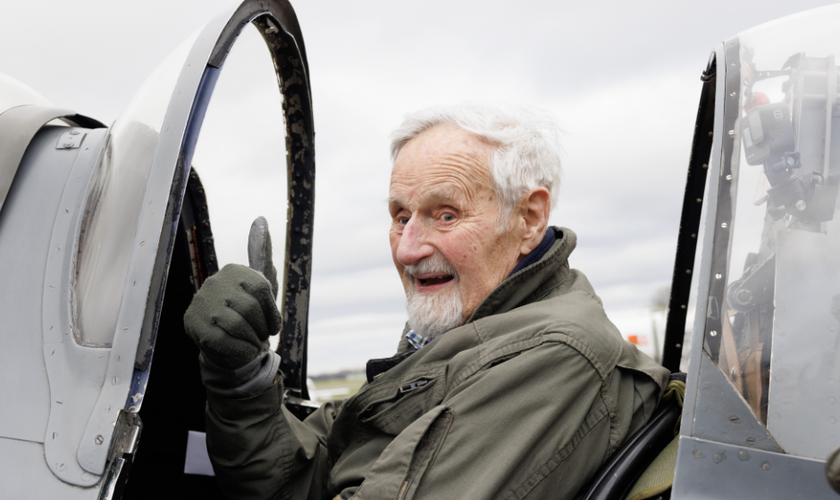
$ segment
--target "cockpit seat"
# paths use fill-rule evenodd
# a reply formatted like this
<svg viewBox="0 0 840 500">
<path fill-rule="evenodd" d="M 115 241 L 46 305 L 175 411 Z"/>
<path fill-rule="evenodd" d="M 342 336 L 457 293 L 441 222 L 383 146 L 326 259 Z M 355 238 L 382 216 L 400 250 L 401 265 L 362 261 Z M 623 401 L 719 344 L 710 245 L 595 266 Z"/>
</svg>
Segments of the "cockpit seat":
<svg viewBox="0 0 840 500">
<path fill-rule="evenodd" d="M 669 500 L 671 486 L 673 481 L 680 420 L 685 392 L 685 373 L 676 373 L 671 375 L 671 379 L 658 407 L 649 421 L 624 444 L 596 474 L 587 487 L 582 490 L 578 500 L 613 500 L 618 499 L 635 500 L 654 499 Z"/>
</svg>

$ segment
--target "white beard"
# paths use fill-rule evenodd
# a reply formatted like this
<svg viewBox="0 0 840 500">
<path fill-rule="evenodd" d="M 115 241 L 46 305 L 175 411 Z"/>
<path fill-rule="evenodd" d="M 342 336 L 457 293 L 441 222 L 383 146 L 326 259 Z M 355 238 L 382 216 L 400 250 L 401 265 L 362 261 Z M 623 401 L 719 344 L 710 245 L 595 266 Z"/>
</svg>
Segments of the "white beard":
<svg viewBox="0 0 840 500">
<path fill-rule="evenodd" d="M 463 324 L 463 304 L 460 292 L 460 279 L 454 268 L 443 255 L 436 251 L 434 255 L 415 265 L 405 266 L 404 272 L 409 284 L 406 299 L 406 307 L 409 319 L 409 325 L 414 332 L 426 338 L 436 337 Z M 453 285 L 446 290 L 434 293 L 419 293 L 416 289 L 416 282 L 413 276 L 425 273 L 445 273 L 454 276 Z"/>
</svg>

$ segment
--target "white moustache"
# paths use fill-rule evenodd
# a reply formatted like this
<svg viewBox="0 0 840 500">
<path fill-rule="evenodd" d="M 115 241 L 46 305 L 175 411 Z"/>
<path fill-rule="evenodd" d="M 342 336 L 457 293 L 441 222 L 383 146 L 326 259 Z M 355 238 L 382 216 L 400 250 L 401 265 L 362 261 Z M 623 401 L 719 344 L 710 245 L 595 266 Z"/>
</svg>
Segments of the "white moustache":
<svg viewBox="0 0 840 500">
<path fill-rule="evenodd" d="M 440 273 L 452 275 L 455 280 L 459 279 L 457 272 L 454 267 L 438 250 L 433 255 L 413 265 L 408 265 L 404 266 L 404 275 L 411 280 L 418 274 Z"/>
</svg>

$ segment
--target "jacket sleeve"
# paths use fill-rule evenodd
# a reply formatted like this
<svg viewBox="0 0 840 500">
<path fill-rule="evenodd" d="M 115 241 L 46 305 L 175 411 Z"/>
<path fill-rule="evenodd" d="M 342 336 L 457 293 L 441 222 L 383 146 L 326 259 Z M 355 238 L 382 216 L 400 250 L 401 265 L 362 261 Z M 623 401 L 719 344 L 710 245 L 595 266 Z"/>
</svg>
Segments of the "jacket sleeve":
<svg viewBox="0 0 840 500">
<path fill-rule="evenodd" d="M 283 385 L 278 382 L 264 393 L 244 399 L 231 399 L 209 391 L 206 413 L 207 447 L 219 485 L 226 497 L 241 499 L 319 499 L 325 497 L 331 463 L 324 443 L 338 408 L 334 402 L 325 403 L 302 423 L 282 405 Z"/>
<path fill-rule="evenodd" d="M 381 455 L 353 498 L 362 499 L 412 499 L 571 498 L 597 469 L 611 451 L 611 407 L 616 405 L 605 392 L 604 372 L 573 347 L 561 342 L 546 342 L 506 360 L 484 367 L 462 381 L 447 381 L 452 388 L 443 402 L 400 433 Z"/>
</svg>

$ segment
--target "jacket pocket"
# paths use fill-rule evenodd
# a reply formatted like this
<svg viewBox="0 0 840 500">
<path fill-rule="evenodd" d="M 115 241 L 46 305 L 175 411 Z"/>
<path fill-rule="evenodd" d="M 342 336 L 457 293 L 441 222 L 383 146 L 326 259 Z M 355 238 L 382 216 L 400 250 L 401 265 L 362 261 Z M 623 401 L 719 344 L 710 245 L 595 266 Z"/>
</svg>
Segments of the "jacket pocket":
<svg viewBox="0 0 840 500">
<path fill-rule="evenodd" d="M 351 498 L 357 500 L 386 500 L 407 500 L 413 497 L 421 480 L 434 461 L 443 444 L 454 417 L 450 407 L 439 406 L 417 419 L 390 443 L 375 462 L 355 495 Z"/>
<path fill-rule="evenodd" d="M 397 435 L 421 416 L 436 406 L 442 401 L 442 397 L 436 389 L 437 379 L 422 377 L 396 387 L 390 398 L 370 404 L 359 414 L 359 422 L 391 435 Z"/>
</svg>

